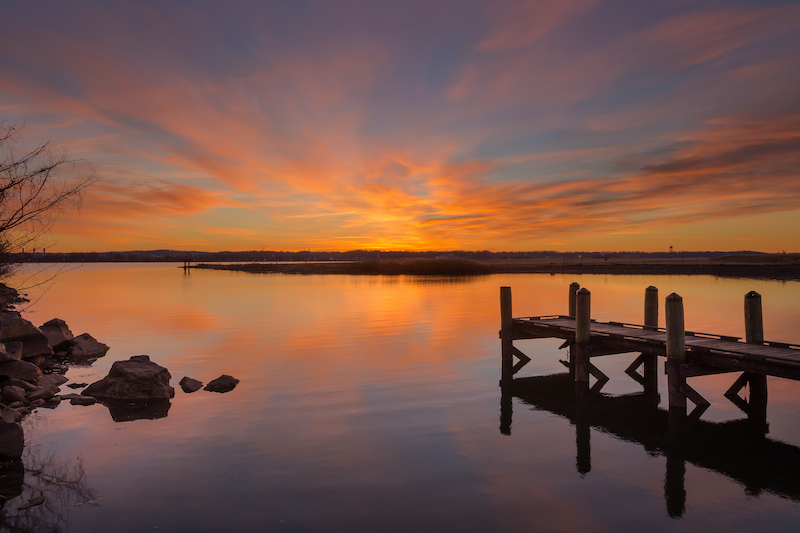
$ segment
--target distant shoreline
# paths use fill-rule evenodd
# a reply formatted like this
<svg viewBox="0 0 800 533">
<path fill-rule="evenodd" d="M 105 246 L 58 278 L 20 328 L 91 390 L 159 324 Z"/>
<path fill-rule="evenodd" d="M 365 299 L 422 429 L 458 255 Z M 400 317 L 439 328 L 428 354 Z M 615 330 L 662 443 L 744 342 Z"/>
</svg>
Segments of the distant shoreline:
<svg viewBox="0 0 800 533">
<path fill-rule="evenodd" d="M 245 263 L 225 264 L 203 263 L 188 266 L 189 269 L 220 270 L 265 274 L 271 273 L 290 274 L 391 275 L 434 275 L 445 276 L 450 275 L 473 276 L 478 275 L 528 273 L 560 274 L 657 275 L 709 275 L 721 277 L 785 280 L 800 280 L 800 264 L 740 264 L 722 263 L 684 264 L 673 262 L 649 263 L 617 263 L 607 262 L 591 264 L 560 264 L 555 262 L 529 261 L 474 261 L 481 266 L 481 270 L 465 274 L 394 272 L 384 272 L 359 268 L 366 264 L 359 262 L 350 263 L 332 262 L 286 263 Z"/>
</svg>

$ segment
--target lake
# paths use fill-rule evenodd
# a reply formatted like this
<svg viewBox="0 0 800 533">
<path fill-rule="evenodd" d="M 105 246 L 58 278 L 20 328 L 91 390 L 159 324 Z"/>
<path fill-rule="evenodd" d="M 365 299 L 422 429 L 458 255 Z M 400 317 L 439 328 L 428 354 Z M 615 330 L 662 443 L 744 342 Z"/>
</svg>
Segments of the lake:
<svg viewBox="0 0 800 533">
<path fill-rule="evenodd" d="M 405 277 L 260 275 L 200 270 L 186 274 L 174 264 L 85 264 L 27 291 L 32 301 L 24 315 L 37 326 L 55 317 L 65 320 L 75 335 L 87 332 L 112 349 L 90 367 L 71 368 L 66 375 L 73 382 L 90 383 L 105 376 L 113 362 L 144 353 L 170 371 L 176 393 L 166 417 L 115 422 L 106 407 L 63 404 L 52 410 L 39 409 L 24 421 L 26 488 L 22 496 L 5 503 L 5 531 L 13 524 L 34 531 L 415 531 L 514 532 L 563 531 L 798 531 L 800 521 L 800 462 L 746 476 L 747 465 L 695 461 L 687 454 L 679 513 L 667 506 L 667 457 L 658 446 L 642 444 L 647 439 L 590 421 L 582 426 L 565 415 L 517 397 L 511 399 L 510 431 L 501 432 L 499 286 L 512 286 L 514 317 L 567 312 L 568 285 L 575 280 L 592 292 L 592 318 L 642 323 L 645 287 L 658 286 L 660 301 L 673 291 L 684 297 L 686 329 L 744 337 L 743 296 L 753 289 L 763 296 L 765 339 L 800 344 L 800 283 L 696 276 L 498 275 L 462 280 Z M 768 444 L 791 458 L 800 456 L 800 383 L 769 377 Z M 723 395 L 738 374 L 691 378 L 691 385 L 712 403 L 702 418 L 715 432 L 745 415 Z M 517 377 L 563 373 L 561 340 L 549 339 L 516 342 L 533 359 Z M 642 387 L 623 372 L 636 355 L 625 354 L 592 359 L 611 379 L 602 391 L 615 398 L 636 394 Z M 207 383 L 223 373 L 240 379 L 231 393 L 182 393 L 177 382 L 185 375 Z M 48 498 L 46 504 L 18 512 L 18 505 L 41 492 Z M 660 408 L 667 402 L 663 359 L 659 361 Z"/>
</svg>

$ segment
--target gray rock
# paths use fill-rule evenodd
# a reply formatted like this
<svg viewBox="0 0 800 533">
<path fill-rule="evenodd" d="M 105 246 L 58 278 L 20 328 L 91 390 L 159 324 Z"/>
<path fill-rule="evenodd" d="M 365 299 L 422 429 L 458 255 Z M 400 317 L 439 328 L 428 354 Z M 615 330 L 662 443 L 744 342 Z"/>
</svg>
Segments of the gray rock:
<svg viewBox="0 0 800 533">
<path fill-rule="evenodd" d="M 169 384 L 171 376 L 167 369 L 151 361 L 147 355 L 132 356 L 128 361 L 116 361 L 112 366 L 109 373 L 105 378 L 90 385 L 83 392 L 83 396 L 91 396 L 103 400 L 123 400 L 137 402 L 159 399 L 168 399 L 174 397 L 174 390 Z"/>
<path fill-rule="evenodd" d="M 6 421 L 6 414 L 4 413 L 0 420 L 0 456 L 3 456 L 14 459 L 20 459 L 24 448 L 24 437 L 21 425 L 15 421 Z"/>
<path fill-rule="evenodd" d="M 63 349 L 70 349 L 74 336 L 64 321 L 55 317 L 38 328 L 46 337 L 51 348 L 56 352 Z"/>
<path fill-rule="evenodd" d="M 18 341 L 22 343 L 22 358 L 31 358 L 42 355 L 48 356 L 54 354 L 45 335 L 36 327 L 30 322 L 22 318 L 15 313 L 0 314 L 0 342 L 6 343 Z"/>
<path fill-rule="evenodd" d="M 0 398 L 5 404 L 10 405 L 16 402 L 26 402 L 26 390 L 20 387 L 15 386 L 11 385 L 8 385 L 3 388 Z"/>
<path fill-rule="evenodd" d="M 0 376 L 17 379 L 31 383 L 35 383 L 43 376 L 40 368 L 34 364 L 26 361 L 20 361 L 12 360 L 0 363 Z"/>
<path fill-rule="evenodd" d="M 232 377 L 228 375 L 223 375 L 208 383 L 204 390 L 215 392 L 222 393 L 228 392 L 234 389 L 239 382 L 239 380 Z"/>
<path fill-rule="evenodd" d="M 196 391 L 203 387 L 203 383 L 197 380 L 187 377 L 183 377 L 179 383 L 182 389 L 186 393 L 191 393 Z"/>
</svg>

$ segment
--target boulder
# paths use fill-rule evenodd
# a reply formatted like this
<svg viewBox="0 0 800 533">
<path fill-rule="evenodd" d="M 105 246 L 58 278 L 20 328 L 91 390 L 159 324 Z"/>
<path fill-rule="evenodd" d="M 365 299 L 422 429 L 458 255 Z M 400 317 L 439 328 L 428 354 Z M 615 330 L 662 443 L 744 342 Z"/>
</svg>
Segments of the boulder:
<svg viewBox="0 0 800 533">
<path fill-rule="evenodd" d="M 197 380 L 187 377 L 183 377 L 179 383 L 182 389 L 186 393 L 191 393 L 196 391 L 203 387 L 203 383 Z"/>
<path fill-rule="evenodd" d="M 63 384 L 70 380 L 63 375 L 57 374 L 45 374 L 37 381 L 36 386 L 47 386 L 52 385 L 58 387 Z"/>
<path fill-rule="evenodd" d="M 74 336 L 64 321 L 55 317 L 38 328 L 44 334 L 47 339 L 49 344 L 54 351 L 67 350 L 71 347 Z"/>
<path fill-rule="evenodd" d="M 22 356 L 22 343 L 17 341 L 17 342 L 0 343 L 0 362 L 5 361 L 16 360 L 20 360 Z"/>
<path fill-rule="evenodd" d="M 49 400 L 55 396 L 59 391 L 59 387 L 52 385 L 45 385 L 41 386 L 38 386 L 27 394 L 27 399 L 30 403 L 40 399 L 45 400 Z"/>
<path fill-rule="evenodd" d="M 35 383 L 42 377 L 42 373 L 39 367 L 32 363 L 25 361 L 9 360 L 0 363 L 0 376 L 5 376 L 9 378 L 22 380 L 31 383 Z"/>
<path fill-rule="evenodd" d="M 48 356 L 54 354 L 45 335 L 35 326 L 30 322 L 22 318 L 16 313 L 5 313 L 0 315 L 0 342 L 7 343 L 17 341 L 22 343 L 22 358 L 31 358 L 42 355 Z"/>
<path fill-rule="evenodd" d="M 72 341 L 74 343 L 69 351 L 70 358 L 77 359 L 95 359 L 104 356 L 109 349 L 109 346 L 99 342 L 86 332 L 74 338 Z"/>
<path fill-rule="evenodd" d="M 122 400 L 132 402 L 142 402 L 159 399 L 164 400 L 174 397 L 174 390 L 169 384 L 171 376 L 167 369 L 151 361 L 147 355 L 132 356 L 128 361 L 116 361 L 105 378 L 90 385 L 83 392 L 83 396 L 91 396 L 103 400 Z"/>
<path fill-rule="evenodd" d="M 3 386 L 7 386 L 11 385 L 19 387 L 23 389 L 27 392 L 33 390 L 36 386 L 31 383 L 30 382 L 15 378 L 11 378 L 4 382 Z"/>
<path fill-rule="evenodd" d="M 26 392 L 23 388 L 16 386 L 8 385 L 3 388 L 0 398 L 2 402 L 8 405 L 12 404 L 15 402 L 26 402 Z"/>
<path fill-rule="evenodd" d="M 232 377 L 228 375 L 223 375 L 208 383 L 204 390 L 215 392 L 222 393 L 228 392 L 234 389 L 239 382 L 239 380 Z"/>
</svg>

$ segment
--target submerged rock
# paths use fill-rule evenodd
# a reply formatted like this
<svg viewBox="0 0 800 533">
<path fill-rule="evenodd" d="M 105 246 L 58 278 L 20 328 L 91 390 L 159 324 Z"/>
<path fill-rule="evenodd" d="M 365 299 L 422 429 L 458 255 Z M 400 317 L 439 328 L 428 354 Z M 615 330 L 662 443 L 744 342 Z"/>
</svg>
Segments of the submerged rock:
<svg viewBox="0 0 800 533">
<path fill-rule="evenodd" d="M 203 383 L 190 377 L 185 377 L 180 380 L 179 384 L 185 393 L 191 393 L 196 391 L 203 387 Z"/>
<path fill-rule="evenodd" d="M 234 389 L 239 382 L 239 380 L 232 377 L 228 375 L 223 375 L 218 378 L 210 382 L 205 388 L 205 390 L 222 393 L 228 392 Z"/>
<path fill-rule="evenodd" d="M 0 409 L 0 456 L 16 459 L 20 458 L 22 454 L 24 446 L 24 437 L 22 428 L 18 421 L 20 413 L 12 409 L 6 408 Z"/>
<path fill-rule="evenodd" d="M 174 397 L 174 390 L 169 384 L 171 376 L 167 369 L 151 361 L 147 355 L 132 356 L 128 361 L 116 361 L 112 366 L 108 375 L 103 379 L 92 384 L 83 391 L 83 396 L 91 396 L 103 400 L 117 400 L 137 402 L 142 402 L 159 399 L 164 400 Z"/>
</svg>

